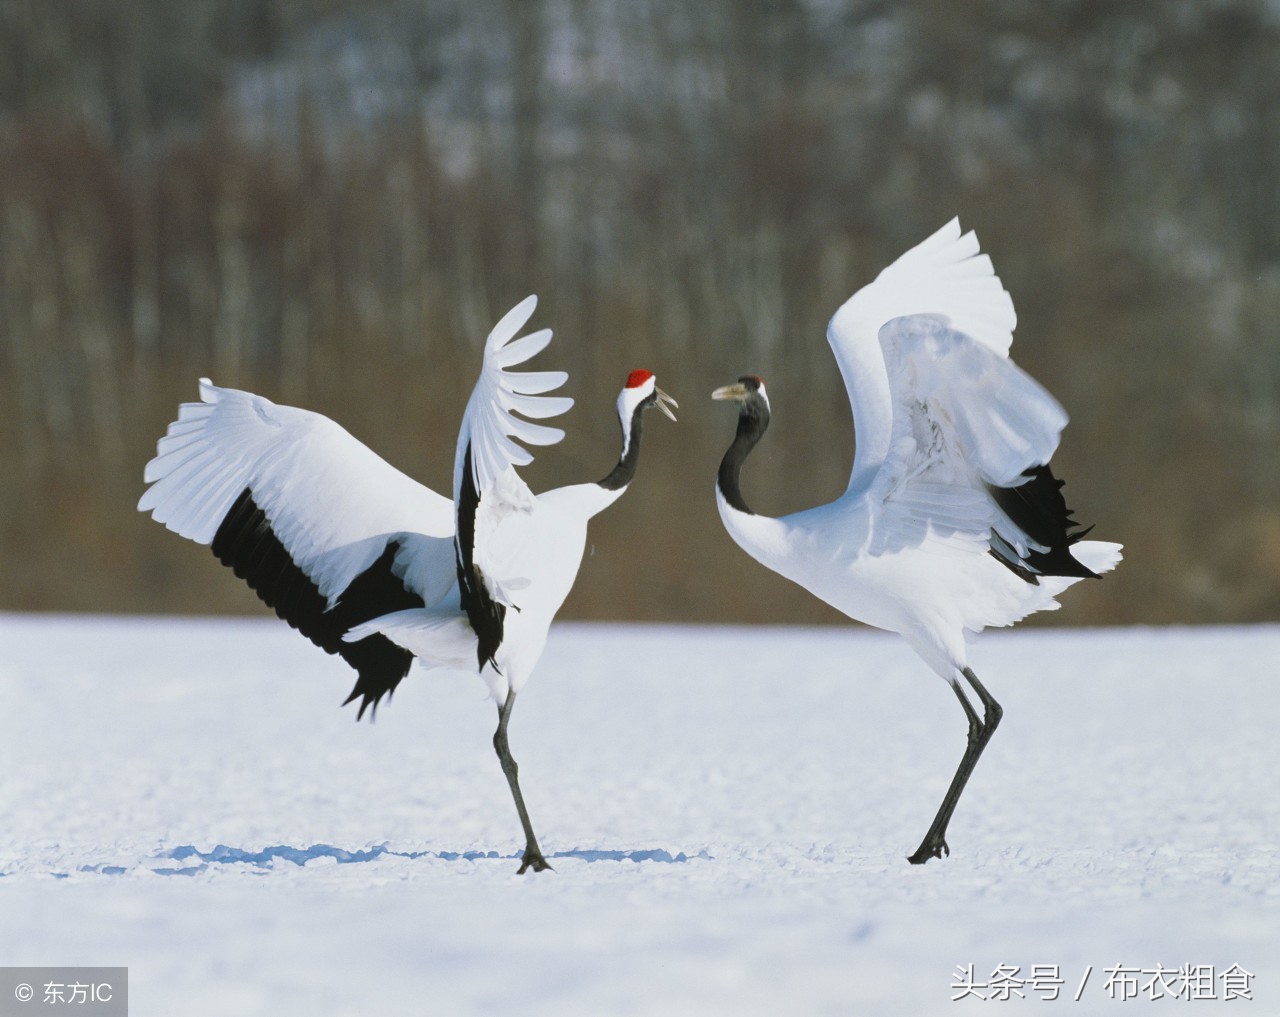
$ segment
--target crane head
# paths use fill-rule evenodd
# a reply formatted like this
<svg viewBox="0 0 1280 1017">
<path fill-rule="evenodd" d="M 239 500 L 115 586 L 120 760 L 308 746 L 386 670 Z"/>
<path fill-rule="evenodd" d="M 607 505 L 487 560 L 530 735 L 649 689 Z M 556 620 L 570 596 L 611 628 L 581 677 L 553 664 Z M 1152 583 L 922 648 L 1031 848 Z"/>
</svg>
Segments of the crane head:
<svg viewBox="0 0 1280 1017">
<path fill-rule="evenodd" d="M 737 383 L 720 387 L 711 394 L 713 400 L 730 400 L 739 402 L 747 406 L 757 401 L 762 402 L 765 409 L 769 409 L 769 402 L 765 387 L 764 381 L 759 375 L 744 375 L 738 379 Z"/>
<path fill-rule="evenodd" d="M 618 413 L 626 429 L 637 410 L 656 407 L 673 421 L 677 420 L 672 408 L 678 408 L 678 402 L 656 386 L 656 379 L 652 372 L 641 369 L 630 371 L 627 381 L 618 398 Z"/>
</svg>

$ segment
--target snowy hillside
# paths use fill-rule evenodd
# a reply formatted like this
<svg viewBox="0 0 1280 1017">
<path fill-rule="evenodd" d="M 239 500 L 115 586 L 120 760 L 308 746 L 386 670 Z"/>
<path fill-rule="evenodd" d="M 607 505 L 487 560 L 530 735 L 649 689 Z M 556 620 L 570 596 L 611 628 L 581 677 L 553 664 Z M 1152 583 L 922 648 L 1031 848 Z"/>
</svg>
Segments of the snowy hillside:
<svg viewBox="0 0 1280 1017">
<path fill-rule="evenodd" d="M 338 706 L 352 682 L 347 670 L 274 621 L 132 620 L 5 615 L 0 629 L 0 964 L 128 965 L 133 1015 L 578 1014 L 958 1014 L 1000 1005 L 1040 1010 L 1054 973 L 1062 980 L 1055 1013 L 1131 1012 L 1157 991 L 1186 991 L 1171 969 L 1213 970 L 1216 1000 L 1198 1002 L 1196 1013 L 1218 1012 L 1231 965 L 1248 970 L 1253 1004 L 1231 1001 L 1229 1012 L 1280 1014 L 1280 738 L 1280 628 L 989 633 L 975 648 L 973 664 L 1006 714 L 955 815 L 949 859 L 908 866 L 964 746 L 964 719 L 952 695 L 898 639 L 862 630 L 561 626 L 513 716 L 511 738 L 532 816 L 555 873 L 516 877 L 519 827 L 490 743 L 495 714 L 478 680 L 414 672 L 371 726 Z M 953 1001 L 969 964 L 981 984 L 1002 964 L 1024 995 L 1007 1002 Z M 1141 999 L 1120 1000 L 1127 977 L 1108 976 L 1119 964 Z"/>
</svg>

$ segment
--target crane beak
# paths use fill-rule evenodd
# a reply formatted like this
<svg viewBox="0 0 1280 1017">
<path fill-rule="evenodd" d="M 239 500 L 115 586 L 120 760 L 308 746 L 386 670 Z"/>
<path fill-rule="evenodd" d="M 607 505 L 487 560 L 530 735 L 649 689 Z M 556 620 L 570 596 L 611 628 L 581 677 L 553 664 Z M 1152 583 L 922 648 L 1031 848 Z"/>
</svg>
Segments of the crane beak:
<svg viewBox="0 0 1280 1017">
<path fill-rule="evenodd" d="M 677 419 L 672 410 L 674 408 L 679 408 L 676 400 L 672 397 L 655 386 L 656 405 L 673 423 Z"/>
<path fill-rule="evenodd" d="M 745 385 L 739 382 L 721 387 L 715 390 L 711 395 L 712 400 L 730 400 L 741 401 L 746 399 L 748 395 Z"/>
</svg>

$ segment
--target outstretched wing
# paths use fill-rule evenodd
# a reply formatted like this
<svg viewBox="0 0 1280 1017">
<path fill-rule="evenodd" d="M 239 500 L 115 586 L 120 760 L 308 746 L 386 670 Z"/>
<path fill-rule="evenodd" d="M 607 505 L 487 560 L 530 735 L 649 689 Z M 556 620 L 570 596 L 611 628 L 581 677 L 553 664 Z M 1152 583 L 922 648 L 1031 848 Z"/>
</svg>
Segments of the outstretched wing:
<svg viewBox="0 0 1280 1017">
<path fill-rule="evenodd" d="M 572 398 L 545 395 L 567 382 L 568 374 L 562 371 L 511 371 L 512 367 L 525 363 L 546 347 L 552 339 L 551 329 L 543 329 L 520 338 L 515 338 L 532 315 L 538 300 L 532 294 L 510 310 L 494 327 L 486 340 L 481 372 L 467 404 L 458 437 L 455 459 L 454 490 L 455 503 L 461 495 L 463 460 L 470 451 L 472 481 L 482 494 L 508 466 L 522 466 L 532 462 L 533 454 L 512 439 L 536 446 L 557 444 L 565 436 L 561 429 L 531 422 L 559 415 L 573 407 Z"/>
<path fill-rule="evenodd" d="M 1067 550 L 1080 537 L 1048 465 L 1067 421 L 1066 412 L 1044 388 L 1007 358 L 1016 319 L 1012 301 L 972 232 L 962 234 L 956 219 L 899 258 L 840 308 L 827 333 L 850 391 L 855 392 L 854 375 L 882 362 L 888 385 L 887 417 L 868 422 L 888 427 L 885 454 L 868 492 L 876 513 L 872 551 L 917 545 L 931 533 L 949 538 L 952 546 L 990 552 L 1030 583 L 1039 574 L 1092 576 Z"/>
<path fill-rule="evenodd" d="M 876 538 L 880 550 L 918 544 L 930 533 L 972 543 L 973 550 L 989 551 L 1029 582 L 1039 574 L 1091 576 L 1067 551 L 1084 534 L 1070 532 L 1074 523 L 1048 465 L 1068 416 L 1053 397 L 1017 365 L 934 316 L 920 315 L 895 319 L 882 327 L 880 337 L 892 396 L 893 420 L 889 453 L 870 491 L 871 503 L 877 507 Z"/>
<path fill-rule="evenodd" d="M 954 219 L 926 240 L 901 256 L 845 302 L 832 316 L 826 332 L 850 397 L 857 438 L 855 457 L 847 490 L 866 492 L 888 451 L 894 409 L 880 336 L 882 328 L 892 320 L 927 315 L 943 316 L 953 330 L 970 337 L 1000 357 L 1007 356 L 1016 319 L 1012 302 L 972 232 L 961 234 L 958 220 Z"/>
<path fill-rule="evenodd" d="M 492 567 L 499 558 L 480 546 L 486 535 L 497 532 L 503 516 L 532 504 L 532 496 L 512 468 L 532 462 L 533 455 L 515 441 L 537 446 L 553 445 L 563 439 L 564 431 L 531 421 L 565 413 L 573 404 L 573 399 L 546 395 L 568 380 L 566 372 L 522 372 L 509 370 L 543 351 L 553 336 L 547 328 L 516 339 L 536 308 L 536 297 L 531 295 L 511 309 L 495 326 L 486 341 L 481 372 L 466 407 L 457 442 L 454 477 L 457 573 L 461 603 L 477 636 L 478 667 L 496 663 L 494 655 L 501 643 L 506 609 L 510 606 L 509 592 L 520 586 L 520 577 L 495 575 Z"/>
<path fill-rule="evenodd" d="M 313 412 L 277 404 L 251 393 L 218 387 L 201 378 L 201 402 L 184 404 L 143 473 L 149 485 L 137 507 L 180 535 L 206 545 L 284 619 L 328 652 L 340 654 L 361 674 L 351 698 L 364 697 L 359 713 L 395 687 L 407 671 L 412 655 L 379 636 L 348 644 L 341 636 L 353 626 L 385 612 L 439 603 L 454 583 L 452 503 L 389 465 L 332 420 Z"/>
</svg>

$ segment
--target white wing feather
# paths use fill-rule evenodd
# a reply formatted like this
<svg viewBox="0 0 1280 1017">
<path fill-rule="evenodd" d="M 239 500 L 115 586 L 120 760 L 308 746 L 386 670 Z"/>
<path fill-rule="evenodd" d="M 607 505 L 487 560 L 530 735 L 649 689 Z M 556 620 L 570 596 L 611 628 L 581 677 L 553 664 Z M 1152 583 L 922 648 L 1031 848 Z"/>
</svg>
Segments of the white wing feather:
<svg viewBox="0 0 1280 1017">
<path fill-rule="evenodd" d="M 829 338 L 848 383 L 847 366 L 852 366 L 842 354 L 847 343 L 876 336 L 885 323 L 895 318 L 920 314 L 944 315 L 953 329 L 970 336 L 1003 357 L 1008 355 L 1017 316 L 1010 296 L 996 275 L 989 257 L 981 253 L 976 235 L 971 231 L 962 234 L 958 218 L 954 219 L 882 270 L 874 281 L 861 289 L 836 312 L 829 329 Z"/>
<path fill-rule="evenodd" d="M 332 420 L 310 411 L 279 405 L 252 393 L 214 386 L 208 379 L 200 379 L 201 403 L 184 403 L 143 474 L 149 486 L 137 505 L 166 527 L 198 543 L 209 544 L 238 496 L 247 488 L 286 550 L 332 605 L 337 596 L 381 555 L 392 537 L 401 543 L 392 570 L 429 605 L 442 598 L 455 578 L 452 503 L 388 464 Z"/>
<path fill-rule="evenodd" d="M 1012 301 L 973 232 L 964 233 L 957 218 L 897 259 L 835 312 L 828 329 L 829 341 L 851 394 L 869 391 L 857 373 L 884 369 L 889 401 L 879 409 L 861 407 L 869 431 L 888 415 L 888 448 L 870 489 L 871 504 L 881 506 L 875 541 L 881 548 L 917 545 L 927 532 L 958 538 L 955 546 L 982 550 L 993 528 L 1022 553 L 1029 545 L 1026 537 L 993 502 L 983 485 L 1010 486 L 1021 483 L 1025 470 L 1051 460 L 1068 417 L 1062 407 L 1042 386 L 1007 358 L 1017 317 Z"/>
<path fill-rule="evenodd" d="M 1017 486 L 1027 469 L 1050 461 L 1068 417 L 1053 397 L 1014 363 L 928 315 L 892 320 L 881 332 L 893 405 L 892 437 L 889 452 L 868 494 L 875 514 L 873 554 L 919 545 L 930 535 L 950 538 L 952 549 L 984 554 L 993 533 L 1024 557 L 1029 549 L 1046 551 L 1017 526 L 992 498 L 986 486 Z"/>
<path fill-rule="evenodd" d="M 454 473 L 454 500 L 458 501 L 462 487 L 462 468 L 467 448 L 471 449 L 472 472 L 477 491 L 483 494 L 509 466 L 522 466 L 532 461 L 533 455 L 511 439 L 517 439 L 529 445 L 545 446 L 557 443 L 564 437 L 564 431 L 515 416 L 513 410 L 528 418 L 545 419 L 565 412 L 574 404 L 571 398 L 544 395 L 565 383 L 566 372 L 516 372 L 508 369 L 535 357 L 550 341 L 553 333 L 546 329 L 515 339 L 536 308 L 536 296 L 529 296 L 514 307 L 495 325 L 486 341 L 481 372 L 468 402 L 458 436 Z"/>
<path fill-rule="evenodd" d="M 425 667 L 467 671 L 475 671 L 475 635 L 454 601 L 434 608 L 401 610 L 384 615 L 354 627 L 342 637 L 348 642 L 356 642 L 375 634 L 381 634 L 414 654 Z"/>
<path fill-rule="evenodd" d="M 487 489 L 477 508 L 473 562 L 483 575 L 491 597 L 497 602 L 509 607 L 519 607 L 514 595 L 530 586 L 528 578 L 519 574 L 515 564 L 529 537 L 527 521 L 536 509 L 536 499 L 512 467 L 508 466 Z"/>
<path fill-rule="evenodd" d="M 857 451 L 847 490 L 851 492 L 872 484 L 896 430 L 893 419 L 901 404 L 901 393 L 891 392 L 890 387 L 902 381 L 887 376 L 886 352 L 881 348 L 884 328 L 891 322 L 923 316 L 944 321 L 952 331 L 964 335 L 999 358 L 1007 356 L 1016 319 L 1012 301 L 972 232 L 962 234 L 958 219 L 954 219 L 885 268 L 873 282 L 860 289 L 835 312 L 828 325 L 827 336 L 851 399 L 857 435 Z M 911 329 L 901 325 L 888 336 Z"/>
<path fill-rule="evenodd" d="M 1050 461 L 1069 417 L 1053 396 L 1011 360 L 954 328 L 940 315 L 918 315 L 891 320 L 878 331 L 893 400 L 895 449 L 901 436 L 918 432 L 925 423 L 912 419 L 924 414 L 930 427 L 943 429 L 950 454 L 959 454 L 981 479 L 995 486 L 1015 486 L 1027 469 Z"/>
</svg>

